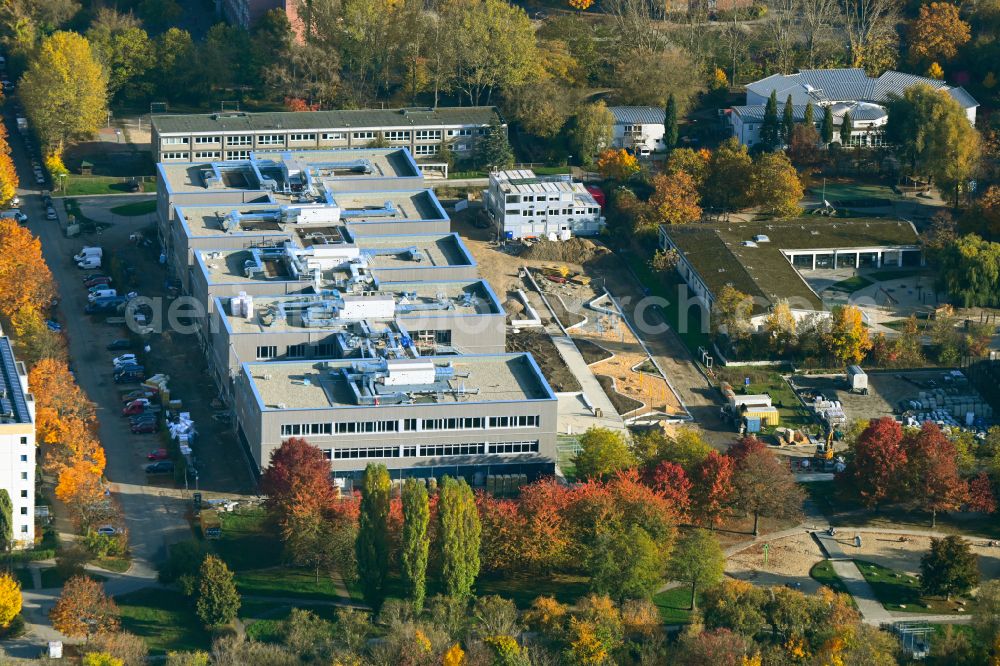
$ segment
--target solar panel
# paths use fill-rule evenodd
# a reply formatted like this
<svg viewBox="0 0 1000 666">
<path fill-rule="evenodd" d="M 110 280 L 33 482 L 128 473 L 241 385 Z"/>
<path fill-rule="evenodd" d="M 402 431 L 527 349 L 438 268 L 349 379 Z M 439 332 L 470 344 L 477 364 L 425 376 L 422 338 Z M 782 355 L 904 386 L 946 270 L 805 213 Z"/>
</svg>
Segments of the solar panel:
<svg viewBox="0 0 1000 666">
<path fill-rule="evenodd" d="M 0 406 L 5 412 L 12 412 L 19 422 L 29 422 L 29 412 L 18 374 L 12 350 L 8 339 L 4 338 L 0 342 L 0 358 L 2 358 L 2 367 L 4 387 L 8 396 L 13 399 L 13 409 L 11 409 L 11 401 L 7 398 L 1 399 Z"/>
</svg>

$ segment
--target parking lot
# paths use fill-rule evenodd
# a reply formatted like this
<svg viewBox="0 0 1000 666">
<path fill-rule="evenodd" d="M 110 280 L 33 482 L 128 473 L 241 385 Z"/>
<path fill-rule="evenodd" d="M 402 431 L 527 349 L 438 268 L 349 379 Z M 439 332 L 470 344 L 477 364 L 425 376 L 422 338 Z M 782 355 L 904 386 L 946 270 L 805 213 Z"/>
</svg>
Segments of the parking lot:
<svg viewBox="0 0 1000 666">
<path fill-rule="evenodd" d="M 157 248 L 131 243 L 130 236 L 148 226 L 148 218 L 118 218 L 104 232 L 70 240 L 63 235 L 61 222 L 45 221 L 41 199 L 36 193 L 23 196 L 22 209 L 29 215 L 29 227 L 42 240 L 43 252 L 58 285 L 59 305 L 53 317 L 62 325 L 68 339 L 71 366 L 82 389 L 97 405 L 100 438 L 107 455 L 106 476 L 125 513 L 133 555 L 137 560 L 155 560 L 167 544 L 190 537 L 190 527 L 186 519 L 189 493 L 175 487 L 171 474 L 148 476 L 144 470 L 149 452 L 163 446 L 162 433 L 132 433 L 128 419 L 122 416 L 122 393 L 138 388 L 138 383 L 115 384 L 112 358 L 124 352 L 105 349 L 112 340 L 128 337 L 123 326 L 107 324 L 108 312 L 90 316 L 83 314 L 88 300 L 82 277 L 96 271 L 78 269 L 72 257 L 85 245 L 103 247 L 105 270 L 112 260 L 132 269 L 134 283 L 124 286 L 165 305 L 163 268 L 157 263 Z M 212 418 L 215 388 L 204 369 L 204 359 L 194 336 L 165 332 L 148 336 L 149 352 L 145 354 L 140 345 L 131 349 L 142 360 L 147 376 L 162 372 L 170 376 L 171 397 L 181 398 L 184 407 L 197 421 L 200 435 L 196 449 L 200 462 L 200 490 L 223 493 L 247 492 L 254 484 L 244 458 L 227 426 Z M 135 200 L 129 196 L 107 197 L 90 207 L 91 215 L 100 215 L 99 210 Z M 61 211 L 59 198 L 55 207 Z"/>
</svg>

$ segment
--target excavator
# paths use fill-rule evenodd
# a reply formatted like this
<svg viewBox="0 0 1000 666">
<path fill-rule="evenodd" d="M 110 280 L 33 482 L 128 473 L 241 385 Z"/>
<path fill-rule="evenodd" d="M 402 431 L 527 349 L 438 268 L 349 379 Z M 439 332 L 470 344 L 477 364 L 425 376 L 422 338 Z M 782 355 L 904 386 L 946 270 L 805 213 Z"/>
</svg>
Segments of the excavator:
<svg viewBox="0 0 1000 666">
<path fill-rule="evenodd" d="M 828 461 L 834 459 L 834 448 L 833 444 L 834 440 L 834 430 L 832 426 L 828 426 L 825 441 L 817 445 L 816 452 L 814 457 L 818 460 Z"/>
</svg>

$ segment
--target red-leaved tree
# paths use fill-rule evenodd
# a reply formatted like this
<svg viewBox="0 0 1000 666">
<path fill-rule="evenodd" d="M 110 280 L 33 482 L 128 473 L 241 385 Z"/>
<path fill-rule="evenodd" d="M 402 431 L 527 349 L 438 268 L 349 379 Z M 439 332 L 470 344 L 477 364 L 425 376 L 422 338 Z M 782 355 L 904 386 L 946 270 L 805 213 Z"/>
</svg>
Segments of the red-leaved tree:
<svg viewBox="0 0 1000 666">
<path fill-rule="evenodd" d="M 741 438 L 731 445 L 726 454 L 733 459 L 737 466 L 750 454 L 760 451 L 766 451 L 767 447 L 765 443 L 752 434 Z"/>
<path fill-rule="evenodd" d="M 329 507 L 335 498 L 335 491 L 330 479 L 330 464 L 321 450 L 301 438 L 290 438 L 272 452 L 270 464 L 261 477 L 260 486 L 267 499 L 268 507 L 283 524 L 293 512 L 304 513 L 318 513 Z"/>
<path fill-rule="evenodd" d="M 855 488 L 863 504 L 869 508 L 877 509 L 880 503 L 892 497 L 899 485 L 900 476 L 906 463 L 906 453 L 902 445 L 903 433 L 901 426 L 891 416 L 872 420 L 859 436 L 852 450 L 846 476 Z"/>
<path fill-rule="evenodd" d="M 681 466 L 668 461 L 663 461 L 656 466 L 651 475 L 650 484 L 654 491 L 666 500 L 676 511 L 681 520 L 687 520 L 690 512 L 692 483 Z"/>
<path fill-rule="evenodd" d="M 569 489 L 554 479 L 546 479 L 529 485 L 521 489 L 520 510 L 526 523 L 521 556 L 528 567 L 537 571 L 549 571 L 563 565 L 566 561 L 573 540 L 566 516 L 566 510 L 571 501 Z"/>
<path fill-rule="evenodd" d="M 733 459 L 714 450 L 697 466 L 694 476 L 694 483 L 691 494 L 693 513 L 696 520 L 700 524 L 714 528 L 721 524 L 725 512 L 728 508 L 733 494 L 732 479 L 735 467 Z"/>
<path fill-rule="evenodd" d="M 481 528 L 480 558 L 482 569 L 489 571 L 512 571 L 522 563 L 524 550 L 523 538 L 527 530 L 526 520 L 520 511 L 518 501 L 497 498 L 487 493 L 481 492 L 475 497 L 480 518 Z"/>
<path fill-rule="evenodd" d="M 996 499 L 989 476 L 984 471 L 970 480 L 968 486 L 969 487 L 967 503 L 970 510 L 990 514 L 995 513 L 997 509 L 997 503 Z"/>
<path fill-rule="evenodd" d="M 926 420 L 918 432 L 908 433 L 903 440 L 903 446 L 906 456 L 905 476 L 909 498 L 914 505 L 931 513 L 931 527 L 935 527 L 937 512 L 957 509 L 966 499 L 967 486 L 959 475 L 956 448 L 935 423 Z"/>
</svg>

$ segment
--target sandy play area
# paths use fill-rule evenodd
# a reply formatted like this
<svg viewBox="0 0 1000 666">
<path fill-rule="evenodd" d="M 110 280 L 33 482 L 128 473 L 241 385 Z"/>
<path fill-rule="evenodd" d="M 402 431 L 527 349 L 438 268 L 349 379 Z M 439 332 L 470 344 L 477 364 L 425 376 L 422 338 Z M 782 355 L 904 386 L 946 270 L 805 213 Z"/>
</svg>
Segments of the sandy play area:
<svg viewBox="0 0 1000 666">
<path fill-rule="evenodd" d="M 725 572 L 735 578 L 752 581 L 761 585 L 781 585 L 798 582 L 805 593 L 815 591 L 820 585 L 809 577 L 810 568 L 825 557 L 812 535 L 802 533 L 769 542 L 767 562 L 764 566 L 764 544 L 757 544 L 728 558 Z M 920 558 L 930 549 L 930 537 L 909 536 L 902 543 L 896 534 L 859 532 L 843 527 L 838 533 L 838 540 L 848 555 L 914 575 L 918 575 Z M 985 539 L 971 538 L 972 549 L 979 557 L 980 572 L 984 580 L 1000 576 L 1000 547 L 989 547 Z M 854 534 L 860 534 L 862 541 L 860 549 L 854 546 Z"/>
</svg>

